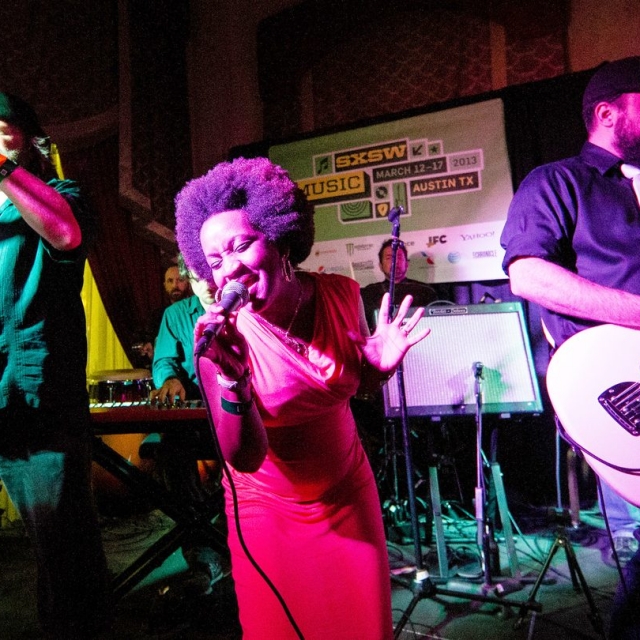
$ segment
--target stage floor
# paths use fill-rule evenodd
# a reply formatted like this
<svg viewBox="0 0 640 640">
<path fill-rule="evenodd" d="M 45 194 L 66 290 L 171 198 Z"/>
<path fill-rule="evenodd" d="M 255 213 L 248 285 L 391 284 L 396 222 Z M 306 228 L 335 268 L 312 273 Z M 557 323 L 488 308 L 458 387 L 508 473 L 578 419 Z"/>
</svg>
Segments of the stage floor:
<svg viewBox="0 0 640 640">
<path fill-rule="evenodd" d="M 524 531 L 515 523 L 515 562 L 524 581 L 511 576 L 513 560 L 499 534 L 497 539 L 501 573 L 492 576 L 493 586 L 489 588 L 480 574 L 474 521 L 462 513 L 444 515 L 445 560 L 449 577 L 446 582 L 438 579 L 440 562 L 435 544 L 421 544 L 422 564 L 434 578 L 422 584 L 422 596 L 401 629 L 400 638 L 435 638 L 457 640 L 492 640 L 528 638 L 555 640 L 600 637 L 590 620 L 591 610 L 584 594 L 574 590 L 564 549 L 560 547 L 534 600 L 543 607 L 538 614 L 527 610 L 519 628 L 513 628 L 520 615 L 519 605 L 527 601 L 535 578 L 555 541 L 554 527 L 537 525 L 530 531 Z M 180 581 L 186 569 L 179 549 L 142 582 L 122 598 L 115 609 L 116 619 L 113 633 L 103 637 L 121 640 L 140 638 L 206 638 L 214 640 L 234 640 L 240 638 L 235 611 L 232 579 L 227 577 L 218 583 L 210 596 L 188 599 L 181 596 Z M 35 617 L 35 568 L 30 545 L 20 525 L 0 531 L 0 634 L 4 640 L 33 640 L 39 637 Z M 570 532 L 569 540 L 599 613 L 606 626 L 611 600 L 619 578 L 611 560 L 608 541 L 599 514 L 594 510 L 581 513 L 582 526 Z M 116 574 L 172 527 L 172 521 L 157 511 L 147 513 L 102 519 L 102 531 L 110 567 Z M 394 621 L 399 625 L 415 593 L 399 582 L 411 578 L 416 549 L 412 541 L 401 538 L 388 544 L 392 576 Z M 465 595 L 489 595 L 495 602 L 483 603 Z M 456 595 L 442 595 L 441 590 L 451 591 Z M 517 605 L 503 605 L 504 599 Z"/>
</svg>

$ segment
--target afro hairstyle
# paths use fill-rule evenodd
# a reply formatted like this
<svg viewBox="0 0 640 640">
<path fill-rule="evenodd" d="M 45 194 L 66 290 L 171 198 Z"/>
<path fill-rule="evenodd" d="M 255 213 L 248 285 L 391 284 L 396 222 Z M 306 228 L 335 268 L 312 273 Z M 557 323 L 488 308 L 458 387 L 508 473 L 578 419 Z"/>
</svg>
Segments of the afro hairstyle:
<svg viewBox="0 0 640 640">
<path fill-rule="evenodd" d="M 314 210 L 303 192 L 283 168 L 262 157 L 248 159 L 240 157 L 228 162 L 217 164 L 204 175 L 188 182 L 176 196 L 176 236 L 180 250 L 190 270 L 200 278 L 211 281 L 212 277 L 200 241 L 200 232 L 203 225 L 212 215 L 227 211 L 244 211 L 252 227 L 264 234 L 268 241 L 276 245 L 282 254 L 288 254 L 291 264 L 296 267 L 309 256 L 314 240 Z"/>
</svg>

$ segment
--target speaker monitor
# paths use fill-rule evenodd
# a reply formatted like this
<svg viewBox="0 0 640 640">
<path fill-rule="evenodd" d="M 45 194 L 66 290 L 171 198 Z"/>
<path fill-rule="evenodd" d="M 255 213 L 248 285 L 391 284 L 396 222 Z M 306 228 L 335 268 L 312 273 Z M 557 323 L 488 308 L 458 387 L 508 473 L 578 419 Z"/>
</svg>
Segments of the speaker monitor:
<svg viewBox="0 0 640 640">
<path fill-rule="evenodd" d="M 427 327 L 431 328 L 431 333 L 407 353 L 403 362 L 403 376 L 408 416 L 474 415 L 477 411 L 476 392 L 476 379 L 477 363 L 481 364 L 482 377 L 478 379 L 482 402 L 482 412 L 495 414 L 538 413 L 542 411 L 542 404 L 521 302 L 489 304 L 433 306 L 425 308 L 425 314 L 414 331 Z M 391 418 L 401 416 L 400 392 L 396 373 L 383 388 L 386 417 Z"/>
</svg>

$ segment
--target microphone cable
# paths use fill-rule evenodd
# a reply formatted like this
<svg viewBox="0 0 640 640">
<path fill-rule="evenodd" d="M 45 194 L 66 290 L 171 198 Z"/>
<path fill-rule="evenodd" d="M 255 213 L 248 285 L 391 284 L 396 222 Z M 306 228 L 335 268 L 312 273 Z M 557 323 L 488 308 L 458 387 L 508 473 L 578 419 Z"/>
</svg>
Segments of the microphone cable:
<svg viewBox="0 0 640 640">
<path fill-rule="evenodd" d="M 202 354 L 196 354 L 194 358 L 196 375 L 200 389 L 215 449 L 220 461 L 224 474 L 227 478 L 231 492 L 236 531 L 240 545 L 251 564 L 276 597 L 282 608 L 294 631 L 300 640 L 304 640 L 304 636 L 301 631 L 281 593 L 255 559 L 247 547 L 241 528 L 236 488 L 230 471 L 221 449 L 217 435 L 209 402 L 203 386 L 200 371 L 200 359 Z"/>
</svg>

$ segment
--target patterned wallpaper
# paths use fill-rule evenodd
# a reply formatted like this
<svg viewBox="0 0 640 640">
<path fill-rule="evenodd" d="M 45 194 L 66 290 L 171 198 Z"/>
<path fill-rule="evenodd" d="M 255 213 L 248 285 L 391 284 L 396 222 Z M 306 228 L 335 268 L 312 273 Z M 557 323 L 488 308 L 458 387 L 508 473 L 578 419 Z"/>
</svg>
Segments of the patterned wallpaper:
<svg viewBox="0 0 640 640">
<path fill-rule="evenodd" d="M 566 22 L 544 10 L 521 16 L 518 11 L 524 0 L 482 3 L 462 0 L 456 3 L 403 1 L 355 0 L 346 3 L 323 0 L 308 0 L 263 21 L 258 32 L 259 83 L 263 104 L 265 138 L 278 139 L 314 129 L 325 129 L 492 90 L 491 20 L 505 27 L 504 54 L 507 84 L 518 84 L 566 73 Z M 46 125 L 74 124 L 73 134 L 81 135 L 83 123 L 119 111 L 121 134 L 121 203 L 130 211 L 133 224 L 163 251 L 173 252 L 173 197 L 191 173 L 191 149 L 185 52 L 190 32 L 188 4 L 164 0 L 58 0 L 54 3 L 27 0 L 3 3 L 3 39 L 16 45 L 5 49 L 0 60 L 0 87 L 18 93 L 34 104 Z M 554 7 L 566 7 L 569 0 L 553 0 Z M 122 82 L 126 99 L 119 104 Z"/>
<path fill-rule="evenodd" d="M 491 23 L 502 25 L 505 35 L 504 50 L 498 52 L 506 61 L 507 84 L 517 84 L 561 75 L 568 70 L 566 60 L 567 0 L 540 1 L 533 12 L 525 1 L 475 3 L 470 1 L 434 3 L 396 2 L 391 12 L 386 3 L 355 0 L 348 4 L 309 1 L 262 22 L 258 37 L 260 83 L 264 107 L 265 139 L 286 138 L 310 129 L 322 129 L 421 107 L 492 90 L 492 56 Z M 326 9 L 321 15 L 319 5 Z"/>
<path fill-rule="evenodd" d="M 188 3 L 176 3 L 171 0 L 138 1 L 127 0 L 128 9 L 123 37 L 127 42 L 128 56 L 123 63 L 127 68 L 122 77 L 127 84 L 128 105 L 123 105 L 123 116 L 130 120 L 126 128 L 130 133 L 130 137 L 121 139 L 121 144 L 130 146 L 131 173 L 125 180 L 132 191 L 123 195 L 123 203 L 134 212 L 134 220 L 143 234 L 169 252 L 176 252 L 173 234 L 175 225 L 174 198 L 177 192 L 192 175 L 186 58 L 186 47 L 189 23 Z M 145 207 L 135 206 L 141 199 L 133 196 L 143 196 Z"/>
<path fill-rule="evenodd" d="M 313 79 L 313 109 L 316 127 L 321 128 L 368 118 L 464 96 L 478 94 L 491 89 L 491 75 L 488 22 L 469 16 L 442 11 L 427 14 L 418 12 L 410 21 L 402 13 L 393 16 L 382 24 L 376 23 L 367 25 L 356 33 L 353 38 L 330 50 L 311 71 Z"/>
<path fill-rule="evenodd" d="M 2 38 L 4 46 L 0 62 L 0 89 L 18 94 L 34 106 L 44 125 L 78 122 L 96 116 L 116 106 L 118 101 L 118 71 L 117 0 L 58 0 L 51 2 L 13 1 L 2 2 Z"/>
<path fill-rule="evenodd" d="M 507 41 L 506 49 L 507 63 L 507 81 L 509 85 L 519 84 L 554 77 L 568 71 L 566 45 L 566 32 L 561 29 L 557 29 L 534 37 L 523 39 L 511 39 Z"/>
</svg>

